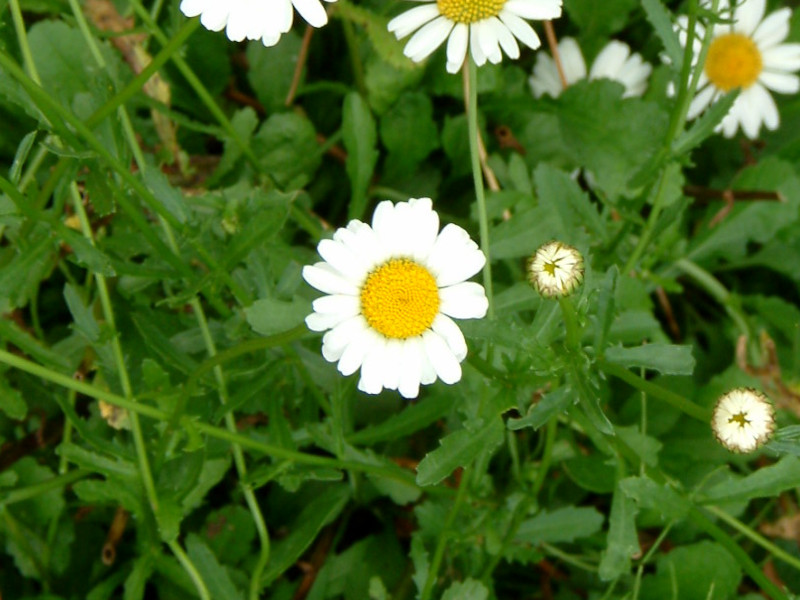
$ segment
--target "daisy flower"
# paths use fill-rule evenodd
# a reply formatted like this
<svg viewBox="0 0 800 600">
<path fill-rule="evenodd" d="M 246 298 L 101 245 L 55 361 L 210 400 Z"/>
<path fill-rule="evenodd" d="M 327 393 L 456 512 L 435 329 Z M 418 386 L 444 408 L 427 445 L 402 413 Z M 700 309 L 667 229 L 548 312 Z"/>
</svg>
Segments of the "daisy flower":
<svg viewBox="0 0 800 600">
<path fill-rule="evenodd" d="M 573 247 L 557 241 L 551 241 L 539 247 L 534 255 L 528 260 L 527 271 L 529 282 L 544 297 L 555 297 L 569 295 L 579 286 L 583 279 L 584 269 L 583 257 L 578 250 Z"/>
<path fill-rule="evenodd" d="M 322 354 L 328 362 L 338 362 L 338 370 L 346 377 L 360 368 L 359 390 L 376 395 L 383 389 L 397 389 L 403 397 L 412 398 L 418 396 L 420 384 L 431 384 L 438 378 L 448 385 L 461 379 L 460 363 L 467 356 L 467 347 L 462 332 L 452 319 L 481 318 L 486 314 L 488 302 L 481 284 L 465 281 L 483 268 L 486 258 L 464 229 L 450 223 L 439 232 L 439 218 L 428 197 L 395 204 L 389 201 L 380 202 L 374 212 L 371 226 L 356 219 L 336 231 L 332 240 L 322 240 L 317 248 L 324 261 L 303 268 L 303 278 L 312 286 L 327 294 L 313 302 L 313 312 L 305 320 L 312 331 L 327 331 L 323 337 Z"/>
<path fill-rule="evenodd" d="M 266 47 L 277 44 L 282 34 L 286 33 L 291 29 L 295 8 L 312 27 L 323 27 L 327 22 L 327 14 L 320 0 L 181 0 L 180 9 L 188 18 L 200 15 L 200 20 L 203 26 L 212 31 L 219 31 L 225 28 L 227 37 L 232 41 L 255 40 L 260 39 Z M 329 3 L 337 0 L 324 0 Z"/>
<path fill-rule="evenodd" d="M 747 388 L 737 388 L 720 397 L 714 409 L 711 423 L 712 429 L 718 441 L 726 448 L 731 451 L 744 453 L 751 452 L 765 443 L 774 431 L 774 410 L 772 405 L 763 394 L 753 389 Z"/>
<path fill-rule="evenodd" d="M 534 50 L 541 45 L 540 39 L 526 20 L 554 19 L 560 17 L 562 0 L 415 0 L 419 4 L 391 20 L 388 24 L 388 29 L 401 39 L 416 31 L 405 47 L 404 54 L 416 62 L 424 60 L 447 39 L 447 71 L 455 74 L 463 65 L 468 45 L 474 62 L 480 67 L 488 61 L 495 64 L 502 60 L 501 48 L 512 60 L 520 56 L 517 39 Z"/>
<path fill-rule="evenodd" d="M 800 69 L 800 44 L 783 42 L 788 35 L 791 10 L 787 7 L 774 11 L 764 18 L 766 0 L 744 0 L 731 9 L 728 0 L 720 0 L 720 15 L 731 17 L 733 22 L 713 25 L 712 39 L 698 86 L 698 92 L 691 104 L 687 115 L 689 119 L 696 117 L 724 94 L 739 87 L 741 92 L 728 113 L 717 128 L 727 137 L 733 137 L 740 125 L 747 138 L 757 138 L 762 123 L 771 131 L 779 126 L 779 113 L 770 91 L 792 95 L 800 90 L 800 78 L 793 73 Z M 693 48 L 695 65 L 706 29 L 697 23 Z M 682 46 L 686 46 L 688 18 L 684 16 L 678 19 L 679 35 Z"/>
<path fill-rule="evenodd" d="M 621 83 L 625 89 L 623 97 L 641 96 L 645 91 L 652 68 L 638 53 L 632 53 L 629 45 L 612 39 L 600 52 L 595 59 L 588 74 L 590 80 L 605 78 Z M 540 98 L 544 93 L 556 98 L 564 90 L 554 58 L 544 53 L 539 53 L 529 83 L 535 97 Z M 567 84 L 571 85 L 587 77 L 587 66 L 581 51 L 575 39 L 566 37 L 558 42 L 558 50 Z"/>
</svg>

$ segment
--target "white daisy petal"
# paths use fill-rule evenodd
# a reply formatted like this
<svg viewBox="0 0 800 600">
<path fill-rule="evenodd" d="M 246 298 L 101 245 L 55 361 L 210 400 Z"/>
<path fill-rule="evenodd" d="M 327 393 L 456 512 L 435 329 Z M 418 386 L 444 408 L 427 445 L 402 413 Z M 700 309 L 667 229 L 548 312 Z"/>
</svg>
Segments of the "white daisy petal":
<svg viewBox="0 0 800 600">
<path fill-rule="evenodd" d="M 766 0 L 747 0 L 738 5 L 734 17 L 735 21 L 734 30 L 748 36 L 752 35 L 762 20 L 766 6 Z"/>
<path fill-rule="evenodd" d="M 765 71 L 759 76 L 759 82 L 771 90 L 783 94 L 792 94 L 797 93 L 800 89 L 800 78 L 796 75 L 791 74 Z"/>
<path fill-rule="evenodd" d="M 405 398 L 417 397 L 420 386 L 432 383 L 438 378 L 451 385 L 461 378 L 460 362 L 466 358 L 467 346 L 461 331 L 451 318 L 479 318 L 485 315 L 488 303 L 482 285 L 465 281 L 483 266 L 486 259 L 464 229 L 450 224 L 438 233 L 439 219 L 428 197 L 395 204 L 389 201 L 379 203 L 375 208 L 371 226 L 355 219 L 334 233 L 333 239 L 321 241 L 317 249 L 325 261 L 304 267 L 303 276 L 309 284 L 327 294 L 313 301 L 313 312 L 305 318 L 307 326 L 314 331 L 326 331 L 322 340 L 322 356 L 330 362 L 338 362 L 338 369 L 345 377 L 361 370 L 357 389 L 375 395 L 384 389 L 397 390 Z"/>
<path fill-rule="evenodd" d="M 784 41 L 789 33 L 790 27 L 791 9 L 787 8 L 783 8 L 773 12 L 764 19 L 752 35 L 752 39 L 762 51 L 772 47 Z"/>
<path fill-rule="evenodd" d="M 518 40 L 535 49 L 540 45 L 540 40 L 526 20 L 554 19 L 561 15 L 562 0 L 508 0 L 498 3 L 480 3 L 467 8 L 456 3 L 445 3 L 434 0 L 414 0 L 419 4 L 391 20 L 387 27 L 399 40 L 413 34 L 404 49 L 404 54 L 416 62 L 424 60 L 447 39 L 447 72 L 456 73 L 462 67 L 468 46 L 475 65 L 481 66 L 488 61 L 495 64 L 501 62 L 503 52 L 514 60 L 520 56 Z"/>
<path fill-rule="evenodd" d="M 768 441 L 774 431 L 774 409 L 768 399 L 761 393 L 749 388 L 737 388 L 725 394 L 719 398 L 712 414 L 711 427 L 713 432 L 717 439 L 724 447 L 733 452 L 752 452 Z"/>
<path fill-rule="evenodd" d="M 281 35 L 291 29 L 295 8 L 311 26 L 320 27 L 327 23 L 327 14 L 319 0 L 271 0 L 267 2 L 260 0 L 229 0 L 225 2 L 218 0 L 182 0 L 180 10 L 188 17 L 200 16 L 201 25 L 212 31 L 219 31 L 225 28 L 227 37 L 233 41 L 241 41 L 245 39 L 261 39 L 265 46 L 275 45 L 279 40 Z"/>
<path fill-rule="evenodd" d="M 572 85 L 578 81 L 585 78 L 587 73 L 586 64 L 581 51 L 575 39 L 567 37 L 562 40 L 558 45 L 559 55 L 561 60 L 565 78 L 568 84 Z"/>
<path fill-rule="evenodd" d="M 438 377 L 442 381 L 447 384 L 452 384 L 461 379 L 461 368 L 459 362 L 442 337 L 436 333 L 430 331 L 423 335 L 423 341 L 426 354 Z"/>
<path fill-rule="evenodd" d="M 464 282 L 440 289 L 441 312 L 452 317 L 460 319 L 483 318 L 488 308 L 488 302 L 482 285 L 474 282 Z"/>
<path fill-rule="evenodd" d="M 793 43 L 791 44 L 784 44 L 766 49 L 762 52 L 762 56 L 765 72 L 774 72 L 776 71 L 789 72 L 800 70 L 800 44 Z"/>
</svg>

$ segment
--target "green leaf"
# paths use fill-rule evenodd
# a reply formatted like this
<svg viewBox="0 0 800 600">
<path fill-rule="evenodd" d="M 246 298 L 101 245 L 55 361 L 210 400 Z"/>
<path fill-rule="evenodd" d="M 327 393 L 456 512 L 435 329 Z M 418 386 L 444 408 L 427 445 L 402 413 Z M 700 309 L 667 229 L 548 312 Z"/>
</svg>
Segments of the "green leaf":
<svg viewBox="0 0 800 600">
<path fill-rule="evenodd" d="M 157 199 L 161 202 L 166 210 L 181 224 L 185 223 L 188 219 L 188 208 L 182 192 L 171 185 L 164 174 L 154 165 L 142 173 L 143 182 L 146 187 L 153 195 Z"/>
<path fill-rule="evenodd" d="M 453 408 L 453 399 L 445 395 L 435 395 L 409 405 L 401 411 L 379 424 L 369 426 L 350 435 L 347 439 L 349 443 L 356 445 L 370 445 L 380 442 L 395 440 L 412 434 L 435 422 L 446 415 Z"/>
<path fill-rule="evenodd" d="M 347 151 L 346 169 L 351 185 L 351 198 L 348 210 L 349 219 L 363 218 L 367 197 L 367 192 L 378 158 L 376 125 L 368 106 L 357 92 L 352 92 L 345 97 L 343 109 L 342 128 L 344 146 Z"/>
<path fill-rule="evenodd" d="M 199 571 L 212 598 L 222 600 L 242 600 L 244 596 L 234 585 L 227 571 L 218 561 L 215 555 L 199 536 L 195 534 L 189 534 L 186 539 L 186 550 L 189 557 Z"/>
<path fill-rule="evenodd" d="M 448 435 L 440 440 L 440 447 L 426 455 L 419 464 L 417 470 L 417 483 L 422 486 L 434 485 L 439 483 L 451 474 L 456 468 L 465 466 L 483 452 L 491 451 L 503 442 L 504 436 L 504 428 L 501 420 L 498 416 L 472 428 L 464 428 Z"/>
<path fill-rule="evenodd" d="M 414 573 L 412 577 L 418 592 L 418 594 L 422 592 L 430 572 L 430 557 L 429 553 L 426 549 L 422 539 L 419 534 L 414 534 L 411 539 L 411 543 L 409 555 L 414 567 Z"/>
<path fill-rule="evenodd" d="M 597 315 L 594 332 L 594 344 L 595 352 L 602 355 L 605 349 L 607 338 L 616 314 L 615 296 L 619 271 L 616 265 L 612 265 L 607 271 L 600 284 L 597 305 Z"/>
<path fill-rule="evenodd" d="M 256 333 L 263 335 L 270 335 L 291 329 L 301 324 L 305 318 L 311 311 L 307 301 L 299 298 L 290 302 L 269 298 L 263 298 L 255 302 L 244 310 L 247 321 Z"/>
<path fill-rule="evenodd" d="M 646 476 L 630 477 L 620 481 L 619 486 L 622 491 L 642 508 L 656 510 L 666 519 L 673 520 L 679 520 L 684 519 L 692 504 L 667 484 L 659 484 Z"/>
<path fill-rule="evenodd" d="M 491 241 L 491 255 L 494 260 L 532 256 L 541 244 L 553 239 L 553 232 L 563 230 L 558 214 L 551 210 L 549 206 L 538 205 L 534 207 L 522 209 L 511 219 L 504 221 L 492 228 L 490 237 Z"/>
<path fill-rule="evenodd" d="M 640 553 L 635 520 L 638 510 L 633 500 L 626 495 L 618 482 L 612 500 L 606 549 L 603 553 L 599 567 L 599 575 L 602 581 L 612 581 L 630 571 L 632 557 Z"/>
<path fill-rule="evenodd" d="M 673 28 L 673 20 L 672 16 L 660 0 L 642 0 L 642 5 L 647 17 L 664 46 L 667 55 L 675 72 L 680 72 L 683 60 L 683 52 L 678 35 Z"/>
<path fill-rule="evenodd" d="M 441 600 L 487 600 L 489 596 L 489 591 L 482 582 L 468 578 L 462 582 L 454 582 L 442 595 Z"/>
<path fill-rule="evenodd" d="M 339 484 L 328 488 L 317 496 L 308 504 L 302 510 L 292 525 L 288 527 L 289 533 L 287 537 L 274 545 L 268 567 L 263 577 L 264 584 L 269 585 L 296 562 L 313 542 L 323 527 L 335 519 L 341 512 L 350 498 L 350 485 Z"/>
<path fill-rule="evenodd" d="M 543 396 L 537 403 L 533 405 L 526 415 L 518 419 L 509 419 L 507 423 L 507 428 L 513 431 L 529 427 L 535 430 L 545 424 L 552 418 L 563 412 L 577 400 L 573 390 L 567 386 L 563 386 Z"/>
<path fill-rule="evenodd" d="M 656 104 L 636 98 L 621 99 L 623 87 L 618 83 L 607 80 L 581 81 L 569 87 L 559 98 L 559 118 L 561 133 L 574 161 L 583 166 L 592 174 L 596 187 L 603 191 L 612 201 L 622 196 L 632 196 L 637 192 L 628 183 L 634 173 L 650 162 L 659 149 L 665 136 L 668 122 L 667 114 Z M 597 118 L 602 113 L 603 119 Z"/>
<path fill-rule="evenodd" d="M 415 69 L 421 72 L 422 70 L 403 54 L 404 41 L 398 41 L 394 35 L 388 31 L 387 25 L 389 21 L 387 17 L 375 13 L 363 6 L 357 6 L 347 1 L 341 0 L 337 5 L 338 16 L 351 21 L 365 28 L 370 41 L 378 56 L 383 60 L 395 67 L 407 70 Z"/>
<path fill-rule="evenodd" d="M 589 197 L 568 174 L 545 163 L 540 163 L 534 172 L 534 177 L 539 200 L 543 205 L 548 207 L 558 216 L 562 226 L 558 230 L 551 232 L 552 237 L 573 244 L 579 241 L 575 235 L 576 229 L 582 226 L 602 240 L 606 239 L 606 229 L 596 207 L 591 201 Z"/>
<path fill-rule="evenodd" d="M 660 555 L 657 561 L 657 574 L 643 579 L 640 597 L 650 600 L 670 600 L 676 598 L 683 600 L 727 600 L 735 597 L 742 575 L 741 570 L 735 558 L 719 544 L 707 541 L 682 546 Z"/>
<path fill-rule="evenodd" d="M 420 92 L 405 92 L 398 100 L 380 119 L 380 138 L 390 154 L 387 160 L 391 161 L 398 173 L 409 173 L 439 145 L 439 137 L 437 127 L 433 117 L 433 105 L 429 96 Z"/>
<path fill-rule="evenodd" d="M 32 131 L 23 137 L 19 144 L 9 171 L 9 180 L 16 185 L 19 183 L 24 165 L 36 139 L 37 131 Z"/>
<path fill-rule="evenodd" d="M 247 78 L 259 101 L 269 114 L 285 109 L 284 105 L 294 74 L 298 57 L 302 43 L 301 36 L 294 31 L 290 31 L 281 36 L 281 40 L 276 46 L 267 48 L 258 39 L 247 43 L 246 56 L 249 67 L 247 71 Z"/>
<path fill-rule="evenodd" d="M 300 188 L 308 182 L 320 163 L 320 151 L 316 139 L 316 131 L 309 120 L 295 113 L 280 113 L 271 115 L 262 125 L 252 140 L 252 147 L 265 171 L 281 186 L 287 190 Z"/>
<path fill-rule="evenodd" d="M 695 120 L 691 127 L 677 138 L 673 144 L 673 152 L 677 156 L 690 151 L 699 145 L 706 139 L 713 134 L 716 127 L 728 113 L 739 95 L 740 90 L 736 89 L 724 95 L 712 104 L 699 118 Z"/>
<path fill-rule="evenodd" d="M 692 347 L 688 345 L 676 345 L 658 342 L 630 348 L 619 346 L 608 347 L 605 352 L 605 358 L 610 362 L 629 368 L 644 368 L 671 375 L 690 375 L 694 372 L 695 360 L 692 354 Z"/>
<path fill-rule="evenodd" d="M 723 503 L 741 501 L 748 501 L 755 498 L 768 497 L 775 497 L 785 491 L 800 486 L 800 458 L 793 456 L 784 456 L 775 464 L 761 468 L 742 478 L 731 478 L 710 488 L 702 493 L 702 501 L 706 503 Z"/>
<path fill-rule="evenodd" d="M 606 38 L 623 28 L 628 22 L 629 13 L 637 6 L 637 0 L 608 0 L 600 3 L 594 0 L 564 0 L 564 6 L 571 20 L 580 28 L 583 38 Z"/>
<path fill-rule="evenodd" d="M 63 496 L 63 490 L 56 488 L 30 498 L 15 505 L 16 515 L 31 526 L 38 523 L 45 523 L 60 515 L 66 506 Z M 55 476 L 48 467 L 38 464 L 30 455 L 19 460 L 11 467 L 18 477 L 17 484 L 19 488 L 38 484 L 50 480 Z"/>
<path fill-rule="evenodd" d="M 0 379 L 0 411 L 4 412 L 10 419 L 17 420 L 21 420 L 25 418 L 28 410 L 27 404 L 19 391 L 10 386 L 9 382 L 4 379 Z"/>
<path fill-rule="evenodd" d="M 145 592 L 145 588 L 153 570 L 152 560 L 149 555 L 145 554 L 135 560 L 131 572 L 125 580 L 123 600 L 143 600 Z"/>
<path fill-rule="evenodd" d="M 548 512 L 543 510 L 533 518 L 523 521 L 518 530 L 514 542 L 529 544 L 534 546 L 543 543 L 570 543 L 578 539 L 588 537 L 600 531 L 605 517 L 595 507 L 583 507 L 569 506 Z"/>
</svg>

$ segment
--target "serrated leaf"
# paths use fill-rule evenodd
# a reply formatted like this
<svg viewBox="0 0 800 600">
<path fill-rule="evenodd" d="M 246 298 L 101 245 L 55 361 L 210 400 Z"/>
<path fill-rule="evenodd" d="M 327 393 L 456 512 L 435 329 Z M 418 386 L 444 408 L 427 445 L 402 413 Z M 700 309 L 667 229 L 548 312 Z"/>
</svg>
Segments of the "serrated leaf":
<svg viewBox="0 0 800 600">
<path fill-rule="evenodd" d="M 507 428 L 513 431 L 529 427 L 535 430 L 545 424 L 552 418 L 563 412 L 577 400 L 575 393 L 571 388 L 564 386 L 553 391 L 543 396 L 537 403 L 533 405 L 526 415 L 518 419 L 509 419 L 507 423 Z"/>
<path fill-rule="evenodd" d="M 454 582 L 442 595 L 441 600 L 487 600 L 489 596 L 489 591 L 482 582 L 469 578 L 461 582 Z"/>
<path fill-rule="evenodd" d="M 775 464 L 761 468 L 742 478 L 729 479 L 703 492 L 702 500 L 708 503 L 739 502 L 764 497 L 775 497 L 785 491 L 800 486 L 800 458 L 793 456 L 784 456 Z"/>
<path fill-rule="evenodd" d="M 590 536 L 600 531 L 605 517 L 594 507 L 580 507 L 570 506 L 548 512 L 543 510 L 534 517 L 522 522 L 515 537 L 516 543 L 525 543 L 535 545 L 543 543 L 570 543 L 577 539 Z"/>
<path fill-rule="evenodd" d="M 695 360 L 692 354 L 692 347 L 688 345 L 676 345 L 658 342 L 630 348 L 619 346 L 608 347 L 605 351 L 605 358 L 610 362 L 629 368 L 633 367 L 650 369 L 664 374 L 677 375 L 690 375 L 694 372 Z"/>
<path fill-rule="evenodd" d="M 412 434 L 427 426 L 441 418 L 451 410 L 453 406 L 452 398 L 445 395 L 437 395 L 411 404 L 398 413 L 379 424 L 369 426 L 350 435 L 347 439 L 349 443 L 356 445 L 369 445 L 379 442 L 389 441 Z"/>
<path fill-rule="evenodd" d="M 714 133 L 717 126 L 728 113 L 739 95 L 740 90 L 736 89 L 724 95 L 710 106 L 699 118 L 695 120 L 691 127 L 677 138 L 673 144 L 673 151 L 676 156 L 690 151 Z"/>
<path fill-rule="evenodd" d="M 611 581 L 630 571 L 632 557 L 640 552 L 635 520 L 638 510 L 633 500 L 629 498 L 618 484 L 613 495 L 609 520 L 609 527 L 606 550 L 602 554 L 599 570 L 599 576 L 604 581 Z"/>
<path fill-rule="evenodd" d="M 648 20 L 663 43 L 665 51 L 670 60 L 674 70 L 680 72 L 683 60 L 683 52 L 678 35 L 673 28 L 673 19 L 671 15 L 664 5 L 660 0 L 642 0 L 642 5 Z"/>
<path fill-rule="evenodd" d="M 562 226 L 559 230 L 551 232 L 552 237 L 574 245 L 578 240 L 575 236 L 576 229 L 582 226 L 602 240 L 606 238 L 606 229 L 596 207 L 591 201 L 589 197 L 568 174 L 545 163 L 540 163 L 534 172 L 534 177 L 539 200 L 542 205 L 546 206 L 558 216 Z"/>
<path fill-rule="evenodd" d="M 626 495 L 634 500 L 642 508 L 657 510 L 664 518 L 672 520 L 679 520 L 685 517 L 691 507 L 691 503 L 667 484 L 658 484 L 647 476 L 631 477 L 619 481 L 619 487 Z"/>
<path fill-rule="evenodd" d="M 367 104 L 357 92 L 351 92 L 344 99 L 342 123 L 343 142 L 347 152 L 346 169 L 351 185 L 351 198 L 348 210 L 349 219 L 362 218 L 365 208 L 367 197 L 367 192 L 378 157 L 378 152 L 376 148 L 377 138 L 377 131 L 375 121 Z"/>
<path fill-rule="evenodd" d="M 480 454 L 492 450 L 503 442 L 504 436 L 504 428 L 499 417 L 490 419 L 484 424 L 472 430 L 465 428 L 450 434 L 441 439 L 439 448 L 427 454 L 419 464 L 417 468 L 417 483 L 422 486 L 434 485 L 439 483 L 451 474 L 456 468 L 465 466 Z"/>
</svg>

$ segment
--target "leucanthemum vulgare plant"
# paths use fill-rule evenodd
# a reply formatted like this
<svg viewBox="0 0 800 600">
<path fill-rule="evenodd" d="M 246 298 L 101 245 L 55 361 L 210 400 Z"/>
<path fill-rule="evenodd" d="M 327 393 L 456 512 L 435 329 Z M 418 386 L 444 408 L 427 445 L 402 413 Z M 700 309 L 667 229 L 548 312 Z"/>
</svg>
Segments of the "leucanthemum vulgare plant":
<svg viewBox="0 0 800 600">
<path fill-rule="evenodd" d="M 588 598 L 611 600 L 742 600 L 789 598 L 800 589 L 800 559 L 795 536 L 800 464 L 800 276 L 796 268 L 800 230 L 800 98 L 797 93 L 799 35 L 792 7 L 776 1 L 548 0 L 271 0 L 48 3 L 8 0 L 0 48 L 0 364 L 0 597 L 35 600 L 186 599 L 505 600 Z"/>
</svg>

